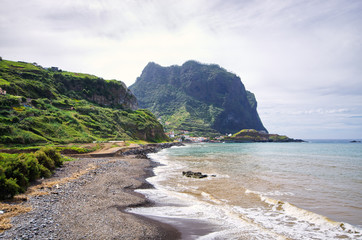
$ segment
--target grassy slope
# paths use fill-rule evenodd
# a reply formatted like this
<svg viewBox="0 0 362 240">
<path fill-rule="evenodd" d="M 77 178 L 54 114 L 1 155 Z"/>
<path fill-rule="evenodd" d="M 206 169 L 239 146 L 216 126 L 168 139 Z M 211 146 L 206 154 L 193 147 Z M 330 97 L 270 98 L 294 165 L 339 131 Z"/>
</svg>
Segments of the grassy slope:
<svg viewBox="0 0 362 240">
<path fill-rule="evenodd" d="M 234 134 L 230 137 L 227 137 L 223 140 L 230 141 L 251 142 L 289 142 L 300 141 L 302 140 L 298 140 L 292 139 L 286 136 L 275 134 L 269 134 L 265 132 L 260 132 L 256 130 L 252 129 L 244 129 Z"/>
<path fill-rule="evenodd" d="M 8 61 L 2 60 L 0 64 L 0 87 L 9 93 L 4 96 L 0 95 L 0 144 L 26 144 L 83 142 L 111 140 L 132 140 L 136 139 L 152 141 L 163 141 L 167 139 L 163 132 L 162 127 L 155 118 L 152 113 L 146 110 L 139 110 L 135 111 L 122 109 L 122 106 L 101 106 L 84 99 L 83 95 L 75 91 L 67 91 L 61 83 L 54 78 L 55 74 L 62 74 L 66 80 L 76 81 L 85 88 L 92 88 L 90 80 L 94 79 L 100 82 L 104 81 L 117 85 L 117 81 L 107 81 L 91 75 L 66 72 L 53 72 L 38 66 L 28 63 Z"/>
</svg>

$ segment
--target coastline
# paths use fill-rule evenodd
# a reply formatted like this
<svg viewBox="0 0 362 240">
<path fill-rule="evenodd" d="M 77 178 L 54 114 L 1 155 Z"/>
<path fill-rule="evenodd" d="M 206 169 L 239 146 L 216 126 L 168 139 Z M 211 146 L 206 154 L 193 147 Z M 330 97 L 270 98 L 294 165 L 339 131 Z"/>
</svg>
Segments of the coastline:
<svg viewBox="0 0 362 240">
<path fill-rule="evenodd" d="M 191 145 L 187 147 L 172 149 L 148 156 L 160 165 L 154 169 L 155 176 L 147 179 L 156 188 L 136 190 L 157 204 L 151 208 L 135 208 L 130 211 L 168 223 L 176 227 L 182 234 L 183 238 L 195 228 L 200 229 L 197 223 L 206 219 L 208 225 L 215 224 L 215 227 L 205 234 L 193 234 L 201 239 L 220 238 L 233 238 L 243 236 L 247 239 L 257 237 L 264 239 L 288 238 L 305 239 L 338 239 L 343 238 L 354 239 L 361 238 L 361 226 L 358 212 L 360 188 L 360 167 L 354 167 L 361 160 L 358 154 L 362 151 L 358 146 L 351 144 L 323 144 L 303 144 L 277 143 L 263 144 L 252 143 L 248 144 L 213 144 Z M 181 173 L 188 170 L 201 172 L 210 176 L 209 178 L 197 179 L 183 177 Z M 186 235 L 182 224 L 186 220 L 192 222 L 187 228 Z M 323 192 L 319 191 L 319 187 L 329 188 Z M 303 184 L 309 179 L 314 179 L 307 185 Z M 327 170 L 328 175 L 324 174 Z M 212 178 L 213 173 L 216 177 Z"/>
<path fill-rule="evenodd" d="M 29 212 L 13 217 L 11 221 L 12 228 L 0 233 L 0 239 L 178 239 L 182 236 L 179 231 L 170 225 L 148 218 L 139 215 L 126 212 L 125 209 L 130 207 L 149 206 L 154 205 L 145 196 L 133 190 L 137 189 L 154 187 L 147 183 L 145 179 L 153 175 L 154 163 L 139 151 L 137 155 L 95 158 L 80 158 L 76 161 L 65 163 L 63 167 L 56 170 L 55 174 L 50 178 L 45 180 L 30 188 L 25 196 L 29 199 L 19 205 L 32 207 Z M 37 186 L 56 181 L 60 182 L 50 187 L 41 187 L 38 193 L 30 192 Z M 156 151 L 160 149 L 153 146 L 149 148 L 139 148 L 148 151 Z M 63 183 L 62 179 L 71 179 Z"/>
<path fill-rule="evenodd" d="M 184 216 L 184 217 L 169 215 L 161 215 L 149 213 L 148 208 L 151 212 L 156 208 L 165 208 L 169 207 L 179 209 L 176 211 L 183 209 L 192 208 L 188 201 L 185 202 L 177 200 L 174 202 L 175 199 L 171 196 L 164 195 L 164 193 L 160 193 L 157 184 L 153 183 L 152 178 L 157 178 L 157 169 L 155 173 L 155 169 L 159 167 L 164 168 L 168 164 L 159 162 L 152 153 L 151 157 L 148 157 L 152 164 L 152 172 L 146 179 L 150 188 L 144 187 L 136 189 L 136 193 L 146 197 L 152 201 L 152 205 L 144 207 L 145 206 L 137 206 L 134 208 L 130 207 L 127 212 L 143 217 L 167 224 L 175 228 L 179 232 L 182 239 L 209 239 L 209 237 L 215 238 L 219 232 L 223 231 L 223 227 L 217 224 L 210 222 L 205 219 L 198 219 L 191 216 Z M 155 199 L 149 196 L 151 192 L 157 192 L 156 195 L 160 196 L 160 199 Z M 185 146 L 183 143 L 178 146 Z"/>
</svg>

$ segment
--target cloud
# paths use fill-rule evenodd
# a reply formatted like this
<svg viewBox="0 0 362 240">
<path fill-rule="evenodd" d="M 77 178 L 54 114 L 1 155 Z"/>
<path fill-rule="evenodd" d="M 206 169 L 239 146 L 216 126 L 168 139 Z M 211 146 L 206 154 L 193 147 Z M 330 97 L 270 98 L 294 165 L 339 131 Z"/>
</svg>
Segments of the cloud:
<svg viewBox="0 0 362 240">
<path fill-rule="evenodd" d="M 153 61 L 165 66 L 177 64 L 193 59 L 206 63 L 216 63 L 240 76 L 246 88 L 256 94 L 260 115 L 267 128 L 272 132 L 280 131 L 296 137 L 309 135 L 311 131 L 303 130 L 314 126 L 314 135 L 331 135 L 327 130 L 318 130 L 327 125 L 338 127 L 340 136 L 362 136 L 361 131 L 344 130 L 350 122 L 350 115 L 358 116 L 362 114 L 362 67 L 362 38 L 361 23 L 362 2 L 355 0 L 346 2 L 341 0 L 320 1 L 316 0 L 232 1 L 211 0 L 179 1 L 157 0 L 67 0 L 59 1 L 37 0 L 30 1 L 20 0 L 2 0 L 0 11 L 0 50 L 2 57 L 6 59 L 36 62 L 45 66 L 56 66 L 70 71 L 91 73 L 107 79 L 120 79 L 128 85 L 132 84 L 148 62 Z M 328 117 L 321 119 L 321 115 Z"/>
</svg>

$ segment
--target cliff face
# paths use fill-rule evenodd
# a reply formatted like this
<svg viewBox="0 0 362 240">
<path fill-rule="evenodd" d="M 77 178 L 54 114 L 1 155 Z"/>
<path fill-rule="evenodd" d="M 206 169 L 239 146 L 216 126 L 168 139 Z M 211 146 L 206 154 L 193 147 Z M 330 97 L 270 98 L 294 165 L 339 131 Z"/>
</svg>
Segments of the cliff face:
<svg viewBox="0 0 362 240">
<path fill-rule="evenodd" d="M 75 95 L 79 98 L 80 96 L 88 100 L 104 106 L 120 106 L 125 109 L 129 109 L 136 110 L 138 107 L 137 99 L 136 98 L 123 82 L 118 81 L 114 80 L 104 80 L 100 78 L 81 77 L 74 74 L 71 75 L 66 73 L 57 73 L 53 75 L 56 80 L 60 85 L 59 90 L 66 95 L 70 96 Z"/>
<path fill-rule="evenodd" d="M 180 66 L 162 67 L 154 63 L 150 63 L 146 66 L 141 75 L 137 80 L 130 88 L 136 96 L 139 102 L 139 107 L 150 109 L 156 116 L 160 118 L 164 125 L 167 129 L 186 130 L 198 133 L 203 136 L 206 132 L 217 133 L 234 133 L 244 128 L 250 128 L 266 131 L 259 117 L 256 109 L 257 105 L 254 94 L 246 91 L 244 86 L 239 77 L 216 65 L 206 65 L 193 61 L 189 61 Z"/>
</svg>

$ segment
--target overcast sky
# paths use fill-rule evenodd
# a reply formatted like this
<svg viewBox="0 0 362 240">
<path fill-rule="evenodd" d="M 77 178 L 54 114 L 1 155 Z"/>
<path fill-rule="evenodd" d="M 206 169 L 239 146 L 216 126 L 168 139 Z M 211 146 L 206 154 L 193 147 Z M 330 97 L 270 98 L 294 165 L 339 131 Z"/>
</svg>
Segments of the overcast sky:
<svg viewBox="0 0 362 240">
<path fill-rule="evenodd" d="M 240 76 L 246 88 L 254 93 L 258 101 L 258 113 L 269 132 L 283 134 L 296 138 L 362 138 L 362 1 L 358 0 L 216 0 L 72 0 L 0 0 L 0 56 L 9 60 L 36 62 L 45 67 L 56 66 L 68 71 L 90 73 L 106 79 L 123 80 L 128 87 L 134 82 L 148 62 L 153 61 L 163 66 L 180 65 L 191 59 L 206 63 L 215 63 Z"/>
</svg>

